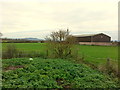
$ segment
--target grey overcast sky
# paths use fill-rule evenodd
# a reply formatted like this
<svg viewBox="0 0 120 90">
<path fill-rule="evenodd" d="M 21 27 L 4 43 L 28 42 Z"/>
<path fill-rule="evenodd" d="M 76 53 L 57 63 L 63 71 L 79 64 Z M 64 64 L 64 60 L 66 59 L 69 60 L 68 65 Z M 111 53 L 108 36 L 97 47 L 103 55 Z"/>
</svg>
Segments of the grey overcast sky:
<svg viewBox="0 0 120 90">
<path fill-rule="evenodd" d="M 24 0 L 18 1 L 20 0 L 13 0 L 9 1 L 5 0 L 1 0 L 0 3 L 0 15 L 1 19 L 0 23 L 0 32 L 4 33 L 3 34 L 3 37 L 14 38 L 24 38 L 28 37 L 41 38 L 45 38 L 45 36 L 50 34 L 50 32 L 59 30 L 60 29 L 65 29 L 65 31 L 68 27 L 71 32 L 71 34 L 77 35 L 82 34 L 89 34 L 94 33 L 92 34 L 99 33 L 104 33 L 111 36 L 113 41 L 118 39 L 118 1 L 120 0 L 105 0 L 107 1 L 101 0 L 74 0 L 76 1 L 71 0 L 67 1 L 69 0 L 45 0 L 46 1 L 40 0 Z"/>
</svg>

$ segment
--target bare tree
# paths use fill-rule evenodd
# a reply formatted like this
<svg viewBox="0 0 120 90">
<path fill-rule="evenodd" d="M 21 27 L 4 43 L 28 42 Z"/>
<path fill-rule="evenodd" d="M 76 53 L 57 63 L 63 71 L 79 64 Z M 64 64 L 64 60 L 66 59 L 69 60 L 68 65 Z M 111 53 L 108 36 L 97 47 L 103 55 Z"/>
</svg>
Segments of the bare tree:
<svg viewBox="0 0 120 90">
<path fill-rule="evenodd" d="M 51 33 L 49 37 L 48 37 L 45 39 L 49 42 L 48 43 L 49 52 L 53 54 L 51 55 L 57 58 L 65 58 L 69 56 L 72 56 L 73 46 L 75 45 L 76 39 L 71 35 L 70 34 L 69 30 L 68 29 L 66 30 L 61 30 L 54 32 Z"/>
</svg>

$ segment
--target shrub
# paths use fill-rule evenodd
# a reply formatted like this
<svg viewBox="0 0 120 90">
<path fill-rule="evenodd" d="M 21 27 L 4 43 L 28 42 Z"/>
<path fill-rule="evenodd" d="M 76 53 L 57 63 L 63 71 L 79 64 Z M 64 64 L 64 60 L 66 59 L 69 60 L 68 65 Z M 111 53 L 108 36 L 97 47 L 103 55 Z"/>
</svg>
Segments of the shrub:
<svg viewBox="0 0 120 90">
<path fill-rule="evenodd" d="M 40 52 L 41 51 L 33 51 L 29 52 L 23 51 L 18 50 L 16 46 L 14 45 L 16 44 L 8 44 L 5 50 L 3 51 L 2 52 L 2 58 L 5 59 L 17 58 L 26 57 L 39 57 L 46 58 L 46 55 L 45 54 Z"/>
<path fill-rule="evenodd" d="M 98 67 L 99 70 L 107 74 L 108 74 L 113 77 L 118 76 L 118 65 L 115 63 L 118 63 L 112 60 L 108 59 L 107 60 L 105 64 L 100 64 Z"/>
<path fill-rule="evenodd" d="M 3 58 L 7 58 L 10 59 L 8 58 L 13 58 L 17 57 L 18 53 L 18 51 L 15 45 L 13 44 L 8 44 L 5 51 L 3 51 Z"/>
<path fill-rule="evenodd" d="M 52 32 L 50 35 L 50 37 L 47 37 L 48 44 L 47 48 L 48 46 L 48 52 L 47 52 L 49 55 L 50 56 L 53 58 L 53 57 L 56 58 L 69 58 L 74 56 L 75 54 L 74 55 L 75 52 L 74 47 L 75 49 L 74 45 L 75 47 L 76 40 L 71 34 L 70 36 L 68 29 L 67 31 L 61 30 L 60 30 L 56 32 Z"/>
</svg>

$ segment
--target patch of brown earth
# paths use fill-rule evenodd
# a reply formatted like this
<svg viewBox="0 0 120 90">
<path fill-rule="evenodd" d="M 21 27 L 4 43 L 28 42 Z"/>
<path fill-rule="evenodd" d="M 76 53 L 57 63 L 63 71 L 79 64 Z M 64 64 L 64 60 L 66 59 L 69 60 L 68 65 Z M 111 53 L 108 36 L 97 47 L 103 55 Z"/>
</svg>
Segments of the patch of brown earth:
<svg viewBox="0 0 120 90">
<path fill-rule="evenodd" d="M 58 79 L 56 80 L 58 85 L 64 84 L 63 83 L 63 79 Z"/>
<path fill-rule="evenodd" d="M 12 70 L 16 70 L 18 68 L 24 68 L 24 66 L 18 65 L 16 66 L 10 66 L 5 68 L 4 71 Z"/>
<path fill-rule="evenodd" d="M 61 78 L 62 79 L 57 79 L 56 81 L 58 85 L 62 85 L 63 88 L 70 88 L 72 87 L 68 84 L 69 85 L 64 85 L 65 80 Z"/>
</svg>

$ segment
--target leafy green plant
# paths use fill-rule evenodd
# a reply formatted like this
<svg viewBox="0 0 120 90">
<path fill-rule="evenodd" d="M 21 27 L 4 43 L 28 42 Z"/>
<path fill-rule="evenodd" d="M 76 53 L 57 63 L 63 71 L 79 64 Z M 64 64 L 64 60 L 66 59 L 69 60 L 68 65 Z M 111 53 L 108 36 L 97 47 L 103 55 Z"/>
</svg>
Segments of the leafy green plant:
<svg viewBox="0 0 120 90">
<path fill-rule="evenodd" d="M 87 66 L 82 64 L 76 64 L 67 60 L 61 59 L 47 59 L 37 58 L 33 58 L 33 61 L 31 61 L 27 58 L 22 58 L 18 59 L 18 58 L 16 59 L 7 59 L 3 60 L 3 76 L 2 74 L 3 81 L 2 79 L 3 84 L 3 88 L 118 88 L 117 82 L 113 81 L 109 76 L 105 75 L 98 71 L 94 70 Z M 5 70 L 8 66 L 12 66 L 10 65 L 15 66 L 20 65 L 25 66 L 21 68 L 17 68 L 14 70 Z"/>
</svg>

